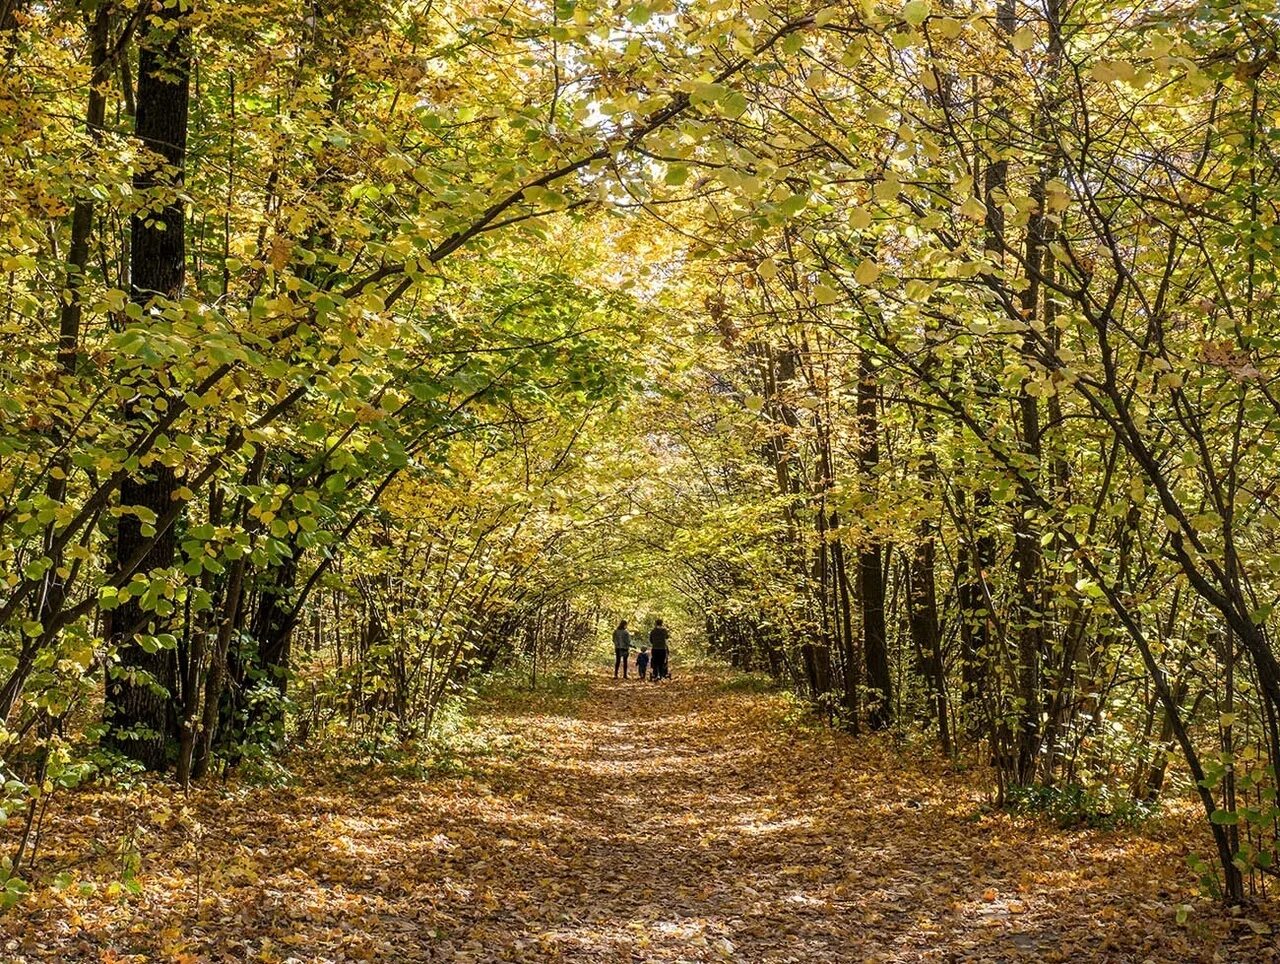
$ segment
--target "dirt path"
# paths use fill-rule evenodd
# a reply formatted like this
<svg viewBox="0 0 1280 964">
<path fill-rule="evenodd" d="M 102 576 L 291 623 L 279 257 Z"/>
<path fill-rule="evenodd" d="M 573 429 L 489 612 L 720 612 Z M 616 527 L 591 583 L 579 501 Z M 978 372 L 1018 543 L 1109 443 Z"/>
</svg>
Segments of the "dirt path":
<svg viewBox="0 0 1280 964">
<path fill-rule="evenodd" d="M 879 741 L 856 741 L 786 722 L 787 701 L 733 686 L 721 675 L 686 676 L 662 685 L 616 683 L 602 675 L 590 679 L 585 696 L 510 701 L 481 713 L 475 754 L 462 754 L 425 780 L 383 769 L 351 770 L 305 787 L 198 797 L 191 817 L 182 817 L 179 798 L 160 795 L 138 897 L 65 894 L 36 898 L 7 921 L 14 928 L 0 946 L 3 960 L 520 961 L 1262 961 L 1276 959 L 1272 939 L 1198 905 L 1188 926 L 1175 925 L 1176 905 L 1191 900 L 1179 844 L 1130 833 L 1066 833 L 987 811 L 975 789 L 983 781 L 940 773 Z M 88 818 L 112 829 L 121 818 L 105 796 Z M 84 829 L 84 811 L 62 813 L 62 838 Z"/>
</svg>

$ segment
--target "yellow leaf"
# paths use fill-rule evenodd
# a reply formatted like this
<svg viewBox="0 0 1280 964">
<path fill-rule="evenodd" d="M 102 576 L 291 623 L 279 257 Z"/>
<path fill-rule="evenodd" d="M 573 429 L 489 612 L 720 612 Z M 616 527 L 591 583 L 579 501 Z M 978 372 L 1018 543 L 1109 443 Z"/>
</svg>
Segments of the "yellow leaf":
<svg viewBox="0 0 1280 964">
<path fill-rule="evenodd" d="M 1091 76 L 1096 80 L 1103 83 L 1109 83 L 1117 79 L 1117 75 L 1114 69 L 1106 61 L 1100 61 L 1091 68 Z"/>
<path fill-rule="evenodd" d="M 981 221 L 985 220 L 987 211 L 985 205 L 977 198 L 972 196 L 967 198 L 960 208 L 960 212 L 967 217 L 976 221 Z"/>
<path fill-rule="evenodd" d="M 926 20 L 930 13 L 931 3 L 927 0 L 912 0 L 903 6 L 902 15 L 903 19 L 911 26 L 918 27 Z"/>
<path fill-rule="evenodd" d="M 953 39 L 959 36 L 962 31 L 962 25 L 960 21 L 951 17 L 943 17 L 934 24 L 934 27 L 943 39 Z"/>
<path fill-rule="evenodd" d="M 882 200 L 891 200 L 897 197 L 901 190 L 901 183 L 898 178 L 892 175 L 888 175 L 873 188 L 873 193 L 876 198 Z"/>
<path fill-rule="evenodd" d="M 815 301 L 821 305 L 828 305 L 836 303 L 839 299 L 839 293 L 834 289 L 826 285 L 820 284 L 815 287 L 814 292 Z"/>
</svg>

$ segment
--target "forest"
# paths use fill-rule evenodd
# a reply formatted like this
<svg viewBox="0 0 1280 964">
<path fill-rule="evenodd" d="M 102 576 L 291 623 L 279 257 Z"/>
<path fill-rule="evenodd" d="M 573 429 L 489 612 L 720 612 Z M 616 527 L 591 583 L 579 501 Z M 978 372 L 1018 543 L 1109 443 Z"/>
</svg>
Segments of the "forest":
<svg viewBox="0 0 1280 964">
<path fill-rule="evenodd" d="M 1280 920 L 1280 613 L 1280 11 L 1273 0 L 771 0 L 0 0 L 0 958 L 17 961 L 1000 960 L 1274 960 Z M 628 617 L 640 642 L 658 616 L 672 626 L 672 679 L 653 684 L 608 679 L 609 634 Z"/>
</svg>

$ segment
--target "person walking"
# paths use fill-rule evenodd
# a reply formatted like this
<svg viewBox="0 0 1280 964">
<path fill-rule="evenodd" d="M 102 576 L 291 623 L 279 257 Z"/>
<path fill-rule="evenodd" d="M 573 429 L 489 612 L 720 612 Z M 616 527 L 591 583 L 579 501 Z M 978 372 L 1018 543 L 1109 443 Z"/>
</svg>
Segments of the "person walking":
<svg viewBox="0 0 1280 964">
<path fill-rule="evenodd" d="M 663 624 L 663 619 L 657 618 L 649 636 L 649 643 L 652 654 L 650 680 L 660 680 L 669 678 L 668 651 L 669 632 Z"/>
<path fill-rule="evenodd" d="M 627 626 L 627 620 L 622 619 L 613 633 L 613 639 L 615 650 L 614 678 L 617 679 L 620 667 L 624 679 L 628 678 L 629 651 L 631 647 L 631 638 Z"/>
</svg>

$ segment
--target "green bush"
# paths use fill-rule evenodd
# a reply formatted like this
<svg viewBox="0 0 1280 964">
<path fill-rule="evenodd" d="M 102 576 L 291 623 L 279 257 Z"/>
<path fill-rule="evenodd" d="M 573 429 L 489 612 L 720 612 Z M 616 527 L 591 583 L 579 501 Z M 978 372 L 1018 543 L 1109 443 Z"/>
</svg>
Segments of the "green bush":
<svg viewBox="0 0 1280 964">
<path fill-rule="evenodd" d="M 1050 786 L 1034 784 L 1026 787 L 1010 787 L 1006 793 L 1006 808 L 1015 813 L 1046 816 L 1063 828 L 1084 827 L 1102 829 L 1141 824 L 1155 814 L 1158 804 L 1138 802 L 1105 787 L 1090 788 L 1077 784 Z"/>
</svg>

